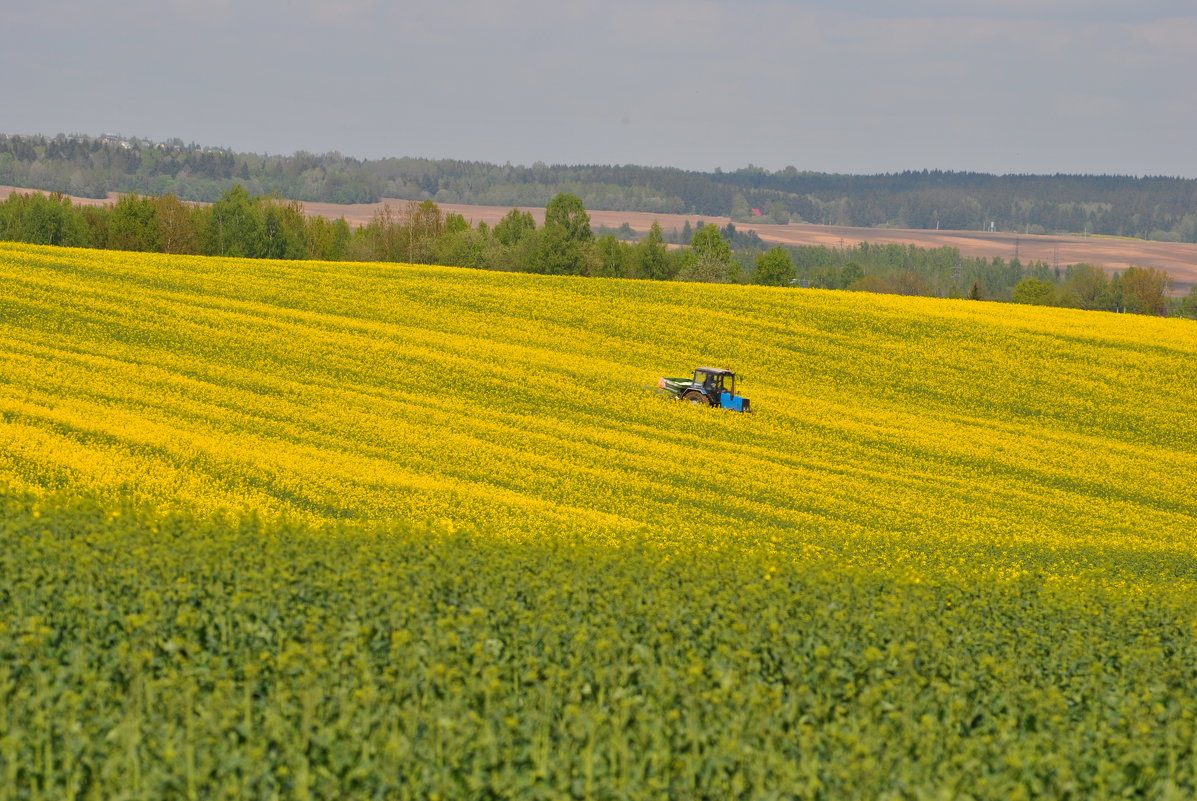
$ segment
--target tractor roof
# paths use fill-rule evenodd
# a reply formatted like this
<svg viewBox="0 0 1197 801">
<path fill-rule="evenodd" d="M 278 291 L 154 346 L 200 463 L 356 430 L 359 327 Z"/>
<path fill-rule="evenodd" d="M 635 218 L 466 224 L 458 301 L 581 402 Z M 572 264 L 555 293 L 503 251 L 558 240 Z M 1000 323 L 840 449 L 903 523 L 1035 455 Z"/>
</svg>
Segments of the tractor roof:
<svg viewBox="0 0 1197 801">
<path fill-rule="evenodd" d="M 696 371 L 715 375 L 734 376 L 734 372 L 723 368 L 703 367 L 697 367 Z"/>
</svg>

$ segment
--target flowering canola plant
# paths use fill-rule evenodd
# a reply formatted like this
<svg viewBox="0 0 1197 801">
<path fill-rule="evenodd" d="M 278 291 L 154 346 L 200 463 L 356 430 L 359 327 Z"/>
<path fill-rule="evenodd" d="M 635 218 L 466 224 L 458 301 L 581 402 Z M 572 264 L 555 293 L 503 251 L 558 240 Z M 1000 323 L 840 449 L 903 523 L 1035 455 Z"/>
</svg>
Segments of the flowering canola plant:
<svg viewBox="0 0 1197 801">
<path fill-rule="evenodd" d="M 0 483 L 5 493 L 0 608 L 0 801 L 6 797 L 783 798 L 1187 797 L 1197 793 L 1196 559 L 1197 333 L 1190 321 L 970 302 L 818 291 L 535 276 L 409 265 L 252 261 L 0 244 Z M 645 388 L 701 364 L 734 368 L 755 415 L 678 404 Z"/>
</svg>

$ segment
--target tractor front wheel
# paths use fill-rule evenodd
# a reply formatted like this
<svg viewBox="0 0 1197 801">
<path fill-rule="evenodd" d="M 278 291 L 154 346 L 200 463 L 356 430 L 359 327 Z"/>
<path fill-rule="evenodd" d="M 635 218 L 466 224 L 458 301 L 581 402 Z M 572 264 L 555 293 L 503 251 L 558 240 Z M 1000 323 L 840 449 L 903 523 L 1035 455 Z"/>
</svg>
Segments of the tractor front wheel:
<svg viewBox="0 0 1197 801">
<path fill-rule="evenodd" d="M 709 406 L 711 401 L 701 392 L 694 390 L 689 390 L 683 394 L 682 399 L 696 405 L 705 406 Z"/>
</svg>

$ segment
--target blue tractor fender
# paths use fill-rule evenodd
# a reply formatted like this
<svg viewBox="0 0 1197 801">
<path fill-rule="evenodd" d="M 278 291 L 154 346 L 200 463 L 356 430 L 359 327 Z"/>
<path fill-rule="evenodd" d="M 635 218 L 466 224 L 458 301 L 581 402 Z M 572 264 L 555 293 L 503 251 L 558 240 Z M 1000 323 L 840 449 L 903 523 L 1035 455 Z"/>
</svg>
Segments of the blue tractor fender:
<svg viewBox="0 0 1197 801">
<path fill-rule="evenodd" d="M 747 399 L 738 395 L 734 396 L 725 391 L 721 393 L 718 405 L 725 409 L 733 410 L 743 412 L 748 411 L 748 404 Z"/>
</svg>

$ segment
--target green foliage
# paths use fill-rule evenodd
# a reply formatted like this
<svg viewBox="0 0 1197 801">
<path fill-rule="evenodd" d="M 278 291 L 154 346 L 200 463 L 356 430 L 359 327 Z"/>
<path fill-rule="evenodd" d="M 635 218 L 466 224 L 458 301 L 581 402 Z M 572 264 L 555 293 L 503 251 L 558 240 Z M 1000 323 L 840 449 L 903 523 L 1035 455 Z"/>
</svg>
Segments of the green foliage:
<svg viewBox="0 0 1197 801">
<path fill-rule="evenodd" d="M 266 258 L 299 260 L 308 258 L 307 224 L 302 206 L 296 201 L 287 202 L 277 198 L 273 198 L 261 204 L 262 228 L 262 240 L 261 253 Z"/>
<path fill-rule="evenodd" d="M 545 228 L 560 227 L 569 239 L 579 242 L 590 242 L 594 239 L 590 225 L 590 218 L 581 200 L 578 196 L 566 193 L 562 193 L 555 196 L 546 206 L 545 219 Z"/>
<path fill-rule="evenodd" d="M 734 223 L 730 222 L 720 231 L 733 250 L 743 250 L 764 251 L 767 246 L 755 230 L 739 231 Z"/>
<path fill-rule="evenodd" d="M 756 269 L 753 275 L 754 283 L 778 286 L 788 285 L 796 276 L 796 270 L 787 250 L 780 245 L 759 255 L 756 260 Z"/>
<path fill-rule="evenodd" d="M 1178 315 L 1192 319 L 1197 319 L 1197 285 L 1193 285 L 1188 295 L 1181 300 L 1178 306 Z"/>
<path fill-rule="evenodd" d="M 691 247 L 676 276 L 679 281 L 714 283 L 730 283 L 736 281 L 740 272 L 732 257 L 730 245 L 716 225 L 700 225 L 694 233 L 691 242 Z"/>
<path fill-rule="evenodd" d="M 769 210 L 768 214 L 770 222 L 783 225 L 789 223 L 791 215 L 788 208 L 784 202 L 779 201 L 775 201 L 769 205 Z"/>
<path fill-rule="evenodd" d="M 168 194 L 153 199 L 155 218 L 159 230 L 161 249 L 163 253 L 178 254 L 199 253 L 200 221 L 207 220 L 207 209 L 200 210 L 185 204 L 173 195 Z"/>
<path fill-rule="evenodd" d="M 1123 302 L 1127 310 L 1133 313 L 1156 315 L 1164 315 L 1168 307 L 1168 300 L 1172 287 L 1172 281 L 1166 272 L 1158 269 L 1131 266 L 1121 274 L 1121 283 Z"/>
<path fill-rule="evenodd" d="M 1102 268 L 1089 264 L 1073 264 L 1067 270 L 1061 293 L 1065 305 L 1091 310 L 1112 308 L 1112 300 L 1110 294 L 1109 279 Z"/>
<path fill-rule="evenodd" d="M 664 243 L 663 233 L 660 224 L 654 220 L 647 236 L 636 246 L 639 276 L 654 280 L 668 280 L 674 276 L 674 264 L 669 258 Z"/>
<path fill-rule="evenodd" d="M 445 223 L 438 206 L 431 201 L 424 201 L 419 203 L 411 202 L 406 207 L 401 224 L 408 239 L 408 248 L 407 257 L 402 260 L 411 263 L 430 264 L 434 262 L 437 243 L 444 233 Z"/>
<path fill-rule="evenodd" d="M 69 199 L 60 195 L 47 196 L 40 193 L 13 193 L 0 207 L 0 239 L 38 244 L 78 247 L 88 247 L 92 245 L 89 228 L 82 214 L 76 212 Z"/>
<path fill-rule="evenodd" d="M 489 235 L 489 231 L 484 228 L 477 230 L 467 227 L 466 229 L 449 233 L 437 241 L 435 263 L 480 269 L 502 269 L 501 256 L 505 250 Z"/>
<path fill-rule="evenodd" d="M 693 236 L 693 229 L 689 220 L 686 220 L 680 233 L 678 244 L 687 245 L 691 243 Z"/>
<path fill-rule="evenodd" d="M 948 797 L 967 785 L 971 799 L 1173 797 L 1197 794 L 1193 759 L 1195 688 L 1192 565 L 1172 551 L 1051 550 L 1013 543 L 997 554 L 949 549 L 939 558 L 955 577 L 913 582 L 895 565 L 854 566 L 834 551 L 814 559 L 776 558 L 751 549 L 717 546 L 691 554 L 631 535 L 620 546 L 541 537 L 515 545 L 485 532 L 452 532 L 396 523 L 324 529 L 246 519 L 221 522 L 71 501 L 51 505 L 8 496 L 3 502 L 0 686 L 5 687 L 4 788 L 9 797 L 76 797 L 83 786 L 95 797 L 467 798 L 883 798 L 899 785 L 914 797 Z M 995 557 L 1020 568 L 985 574 Z M 1059 579 L 1088 564 L 1082 579 Z"/>
<path fill-rule="evenodd" d="M 1013 289 L 1013 302 L 1031 305 L 1055 305 L 1055 288 L 1053 284 L 1047 281 L 1031 277 L 1026 277 Z"/>
<path fill-rule="evenodd" d="M 801 285 L 829 289 L 854 289 L 888 293 L 940 297 L 967 297 L 975 284 L 985 300 L 1012 301 L 1014 288 L 1027 277 L 1054 285 L 1058 304 L 1084 308 L 1113 309 L 1104 270 L 1088 265 L 1075 265 L 1061 278 L 1043 262 L 1022 263 L 1018 260 L 991 259 L 962 257 L 958 250 L 946 247 L 930 249 L 898 244 L 875 244 L 861 242 L 850 247 L 838 248 L 807 246 L 788 248 Z M 1083 305 L 1076 295 L 1088 299 L 1089 305 Z"/>
<path fill-rule="evenodd" d="M 125 195 L 117 201 L 107 219 L 105 247 L 109 249 L 135 251 L 160 252 L 163 247 L 163 237 L 158 221 L 158 210 L 154 199 L 140 197 L 136 195 Z"/>
<path fill-rule="evenodd" d="M 539 274 L 558 275 L 587 275 L 595 265 L 591 262 L 594 251 L 591 243 L 579 241 L 565 225 L 546 225 L 533 239 L 533 243 L 528 262 L 528 271 Z"/>
<path fill-rule="evenodd" d="M 536 223 L 531 213 L 513 208 L 502 220 L 494 226 L 493 233 L 495 239 L 501 244 L 509 247 L 515 245 L 531 235 L 536 229 Z"/>
<path fill-rule="evenodd" d="M 310 258 L 331 261 L 338 261 L 346 258 L 352 233 L 344 218 L 333 221 L 318 216 L 309 218 L 305 233 L 307 245 L 307 252 Z"/>
<path fill-rule="evenodd" d="M 595 252 L 597 257 L 597 267 L 593 275 L 603 277 L 634 277 L 636 271 L 635 254 L 631 246 L 618 240 L 614 234 L 605 234 L 596 240 Z"/>
<path fill-rule="evenodd" d="M 860 264 L 854 261 L 849 261 L 840 268 L 840 274 L 837 288 L 846 289 L 855 282 L 858 281 L 864 277 L 863 269 Z"/>
<path fill-rule="evenodd" d="M 567 275 L 590 275 L 600 272 L 603 268 L 600 258 L 593 246 L 593 234 L 590 227 L 590 218 L 578 196 L 562 192 L 554 197 L 546 207 L 545 225 L 538 234 L 528 262 L 528 267 L 531 272 L 542 274 Z"/>
<path fill-rule="evenodd" d="M 731 262 L 723 261 L 709 255 L 697 255 L 684 260 L 676 276 L 678 281 L 709 283 L 731 283 L 735 282 L 739 274 L 737 266 Z"/>
<path fill-rule="evenodd" d="M 388 204 L 377 210 L 368 224 L 359 230 L 361 242 L 355 242 L 358 257 L 373 260 L 428 264 L 434 261 L 440 240 L 446 235 L 446 224 L 438 206 L 430 201 L 417 202 L 411 201 L 397 211 Z"/>
<path fill-rule="evenodd" d="M 692 252 L 698 257 L 706 257 L 716 261 L 731 262 L 731 247 L 716 225 L 702 225 L 695 232 L 690 243 Z"/>
<path fill-rule="evenodd" d="M 547 226 L 539 231 L 531 213 L 514 208 L 492 228 L 480 223 L 475 230 L 460 214 L 444 215 L 433 201 L 409 202 L 397 208 L 385 204 L 367 224 L 353 230 L 345 221 L 306 216 L 298 203 L 273 196 L 253 196 L 238 186 L 210 207 L 185 204 L 172 194 L 152 199 L 128 195 L 112 206 L 72 206 L 66 198 L 21 193 L 0 204 L 0 239 L 182 253 L 222 254 L 273 258 L 438 263 L 492 270 L 713 282 L 738 282 L 757 271 L 766 246 L 755 231 L 702 224 L 669 232 L 668 241 L 692 244 L 690 249 L 667 250 L 666 235 L 657 221 L 643 240 L 633 246 L 606 240 L 596 244 L 586 211 L 577 195 L 562 193 L 546 207 Z M 986 300 L 1010 301 L 1020 283 L 1033 278 L 1018 294 L 1024 302 L 1030 287 L 1038 288 L 1037 302 L 1091 309 L 1166 315 L 1174 305 L 1168 296 L 1171 277 L 1159 270 L 1135 267 L 1112 280 L 1096 265 L 1071 265 L 1063 276 L 1041 262 L 1024 264 L 1016 260 L 964 258 L 953 248 L 924 249 L 906 245 L 861 243 L 845 248 L 810 246 L 784 248 L 793 270 L 784 265 L 778 252 L 768 256 L 779 272 L 765 271 L 752 280 L 809 287 L 942 297 L 972 295 L 974 286 Z M 616 230 L 627 238 L 627 223 Z"/>
<path fill-rule="evenodd" d="M 238 257 L 262 257 L 267 248 L 265 225 L 260 210 L 260 202 L 255 198 L 251 198 L 243 187 L 236 185 L 211 206 L 202 242 L 203 254 Z"/>
<path fill-rule="evenodd" d="M 856 279 L 847 285 L 846 289 L 850 291 L 870 292 L 881 294 L 892 294 L 892 285 L 884 278 L 880 276 L 869 274 Z"/>
<path fill-rule="evenodd" d="M 891 294 L 910 296 L 928 296 L 932 294 L 929 287 L 916 270 L 908 270 L 889 277 L 887 283 L 889 287 L 886 293 Z"/>
</svg>

